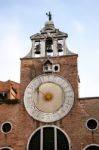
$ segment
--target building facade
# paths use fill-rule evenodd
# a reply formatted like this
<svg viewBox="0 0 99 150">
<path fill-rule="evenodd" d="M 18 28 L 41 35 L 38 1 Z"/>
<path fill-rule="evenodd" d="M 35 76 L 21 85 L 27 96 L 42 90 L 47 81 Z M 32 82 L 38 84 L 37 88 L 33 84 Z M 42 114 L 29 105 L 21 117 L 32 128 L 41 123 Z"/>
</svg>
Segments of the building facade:
<svg viewBox="0 0 99 150">
<path fill-rule="evenodd" d="M 0 81 L 0 98 L 1 100 L 10 99 L 11 100 L 16 99 L 20 99 L 20 84 L 16 82 L 9 80 L 7 81 L 3 82 L 5 81 Z"/>
<path fill-rule="evenodd" d="M 61 31 L 55 27 L 50 13 L 46 15 L 48 15 L 49 19 L 39 33 L 35 34 L 30 37 L 32 44 L 31 50 L 25 57 L 21 58 L 20 83 L 20 102 L 14 105 L 10 105 L 4 104 L 0 105 L 0 123 L 1 127 L 0 140 L 0 150 L 99 150 L 99 97 L 95 97 L 79 98 L 79 85 L 78 64 L 77 59 L 78 55 L 70 51 L 67 46 L 66 41 L 68 34 Z"/>
</svg>

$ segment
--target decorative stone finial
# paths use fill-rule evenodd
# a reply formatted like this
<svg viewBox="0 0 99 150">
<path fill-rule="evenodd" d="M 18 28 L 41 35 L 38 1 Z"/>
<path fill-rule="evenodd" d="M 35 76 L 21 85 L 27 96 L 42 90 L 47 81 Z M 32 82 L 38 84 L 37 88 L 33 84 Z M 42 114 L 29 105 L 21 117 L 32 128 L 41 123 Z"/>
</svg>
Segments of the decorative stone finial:
<svg viewBox="0 0 99 150">
<path fill-rule="evenodd" d="M 52 19 L 52 15 L 49 10 L 49 13 L 46 13 L 47 17 L 48 16 L 50 22 Z"/>
</svg>

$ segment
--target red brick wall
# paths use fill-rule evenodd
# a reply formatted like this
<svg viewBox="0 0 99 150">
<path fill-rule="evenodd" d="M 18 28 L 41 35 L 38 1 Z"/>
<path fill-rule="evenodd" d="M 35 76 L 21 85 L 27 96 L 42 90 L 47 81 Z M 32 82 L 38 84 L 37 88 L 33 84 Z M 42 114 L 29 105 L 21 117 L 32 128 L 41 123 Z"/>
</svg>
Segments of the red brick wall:
<svg viewBox="0 0 99 150">
<path fill-rule="evenodd" d="M 68 56 L 54 57 L 50 59 L 56 64 L 60 64 L 61 69 L 59 73 L 55 73 L 58 74 L 68 80 L 69 80 L 73 88 L 75 93 L 75 97 L 78 97 L 78 78 L 77 61 L 77 55 L 73 55 L 75 56 Z M 21 96 L 23 100 L 23 98 L 24 92 L 26 87 L 32 79 L 39 75 L 43 74 L 43 64 L 44 58 L 40 59 L 36 58 L 32 59 L 22 59 L 21 62 Z"/>
<path fill-rule="evenodd" d="M 83 150 L 85 146 L 92 143 L 99 144 L 99 127 L 95 132 L 94 130 L 94 134 L 86 128 L 86 120 L 87 120 L 92 117 L 93 118 L 97 118 L 95 119 L 99 120 L 99 98 L 94 98 L 90 99 L 86 98 L 78 99 L 78 79 L 77 60 L 77 56 L 75 55 L 73 56 L 62 56 L 61 58 L 57 57 L 52 58 L 53 62 L 55 63 L 59 63 L 61 67 L 61 71 L 60 71 L 59 75 L 62 76 L 70 81 L 73 87 L 75 94 L 75 102 L 71 110 L 65 117 L 58 121 L 50 124 L 53 124 L 60 127 L 61 128 L 67 133 L 70 139 L 72 150 Z M 15 150 L 25 150 L 27 143 L 28 139 L 34 130 L 40 126 L 45 125 L 45 123 L 42 123 L 38 121 L 36 121 L 31 117 L 29 116 L 24 107 L 23 99 L 24 93 L 26 87 L 33 78 L 43 73 L 42 71 L 44 58 L 43 60 L 43 58 L 39 60 L 38 58 L 36 59 L 22 59 L 21 62 L 21 100 L 19 104 L 11 105 L 5 104 L 1 104 L 0 107 L 0 126 L 3 122 L 8 121 L 12 122 L 12 131 L 6 135 L 3 134 L 5 133 L 0 132 L 0 147 L 6 146 L 10 146 Z"/>
<path fill-rule="evenodd" d="M 98 99 L 94 99 L 88 100 L 83 99 L 77 102 L 68 115 L 59 121 L 58 121 L 54 123 L 50 123 L 56 125 L 63 129 L 68 135 L 70 139 L 72 147 L 72 150 L 78 150 L 83 149 L 86 145 L 94 143 L 99 144 L 99 127 L 95 132 L 94 130 L 94 134 L 86 128 L 86 121 L 90 118 L 94 118 L 98 120 L 99 120 L 99 97 Z M 32 132 L 38 127 L 45 124 L 34 120 L 27 114 L 23 105 L 23 104 L 19 103 L 21 104 L 10 105 L 4 104 L 0 105 L 0 125 L 4 122 L 8 121 L 12 123 L 12 131 L 6 135 L 4 135 L 1 131 L 0 134 L 0 147 L 7 146 L 7 145 L 11 146 L 14 150 L 24 150 L 27 144 L 28 139 Z"/>
</svg>

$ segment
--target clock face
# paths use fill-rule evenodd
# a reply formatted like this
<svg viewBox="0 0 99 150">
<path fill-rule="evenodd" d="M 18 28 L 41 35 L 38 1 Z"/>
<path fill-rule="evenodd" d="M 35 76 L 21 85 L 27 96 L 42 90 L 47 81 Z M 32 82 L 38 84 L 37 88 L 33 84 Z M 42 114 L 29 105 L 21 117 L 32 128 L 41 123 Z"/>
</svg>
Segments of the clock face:
<svg viewBox="0 0 99 150">
<path fill-rule="evenodd" d="M 36 89 L 37 93 L 37 96 L 34 100 L 35 106 L 41 111 L 47 113 L 53 113 L 55 112 L 62 106 L 64 98 L 64 93 L 62 89 L 58 84 L 51 82 L 48 81 L 47 83 L 43 83 Z"/>
<path fill-rule="evenodd" d="M 52 75 L 42 75 L 35 78 L 30 82 L 25 91 L 24 96 L 24 104 L 27 111 L 30 115 L 31 116 L 35 119 L 44 122 L 53 122 L 58 120 L 65 116 L 68 113 L 72 107 L 74 100 L 74 93 L 71 85 L 69 81 L 59 76 L 50 74 Z"/>
</svg>

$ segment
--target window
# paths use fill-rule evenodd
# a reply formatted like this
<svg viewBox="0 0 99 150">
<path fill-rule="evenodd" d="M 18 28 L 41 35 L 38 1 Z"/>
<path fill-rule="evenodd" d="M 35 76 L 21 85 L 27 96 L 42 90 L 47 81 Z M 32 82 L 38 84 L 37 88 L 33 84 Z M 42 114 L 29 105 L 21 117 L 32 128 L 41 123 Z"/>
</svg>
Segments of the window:
<svg viewBox="0 0 99 150">
<path fill-rule="evenodd" d="M 0 150 L 12 150 L 12 148 L 8 147 L 4 147 L 0 148 Z"/>
<path fill-rule="evenodd" d="M 64 132 L 55 126 L 44 126 L 40 128 L 35 131 L 29 139 L 27 147 L 27 150 L 70 150 L 70 145 L 68 137 Z"/>
<path fill-rule="evenodd" d="M 7 92 L 0 92 L 0 99 L 7 99 Z"/>
<path fill-rule="evenodd" d="M 84 150 L 99 150 L 99 145 L 95 144 L 90 144 L 92 145 L 88 145 Z"/>
<path fill-rule="evenodd" d="M 1 127 L 1 131 L 6 134 L 10 132 L 12 127 L 11 123 L 9 122 L 4 122 Z"/>
<path fill-rule="evenodd" d="M 86 125 L 89 130 L 96 130 L 98 127 L 98 121 L 96 119 L 92 118 L 91 118 L 87 120 Z"/>
</svg>

